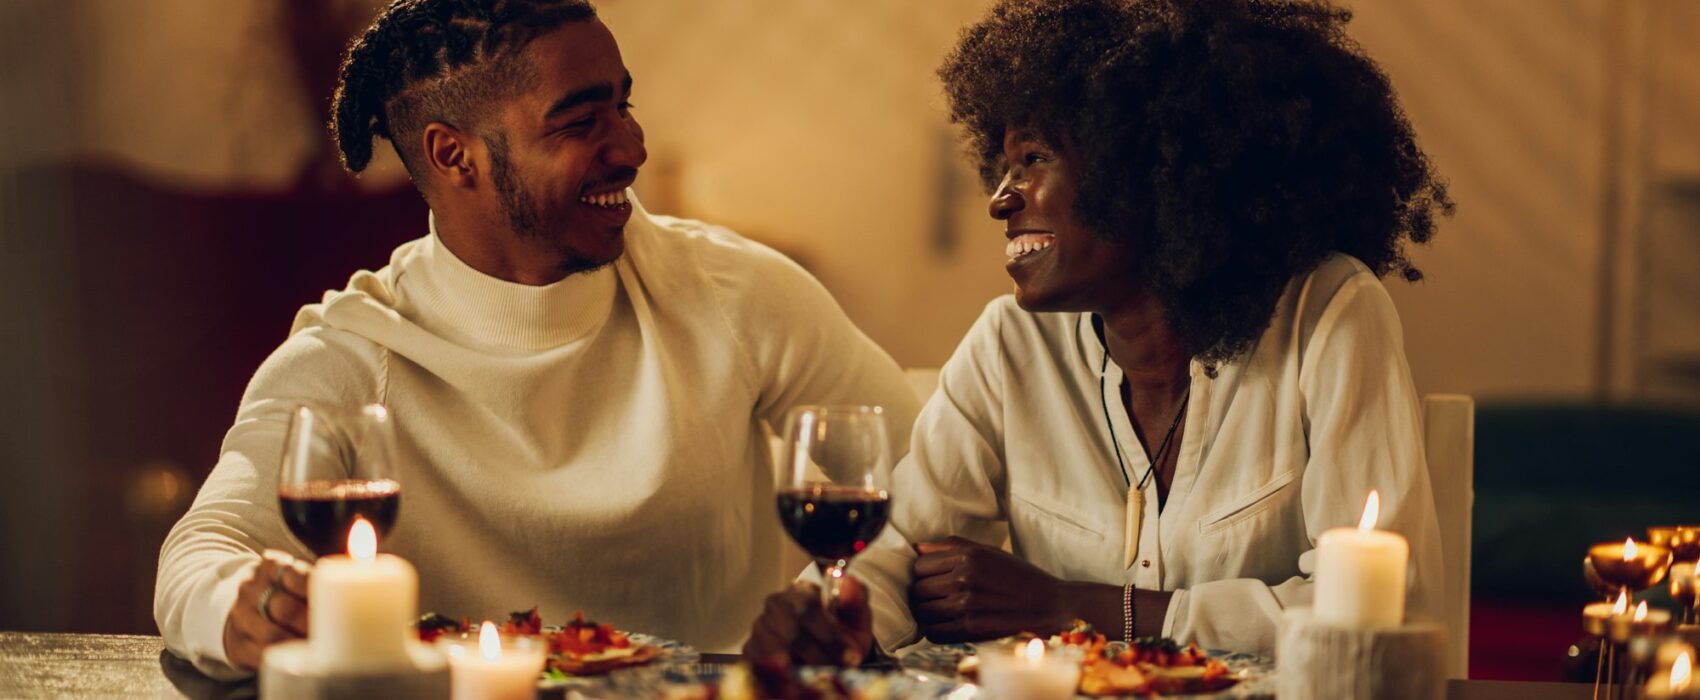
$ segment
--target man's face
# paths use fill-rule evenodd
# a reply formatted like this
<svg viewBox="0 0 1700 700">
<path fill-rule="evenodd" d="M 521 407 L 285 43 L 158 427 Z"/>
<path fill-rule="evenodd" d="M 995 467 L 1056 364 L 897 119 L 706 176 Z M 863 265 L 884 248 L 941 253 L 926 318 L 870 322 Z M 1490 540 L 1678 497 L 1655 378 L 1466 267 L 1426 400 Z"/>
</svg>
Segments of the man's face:
<svg viewBox="0 0 1700 700">
<path fill-rule="evenodd" d="M 1131 267 L 1126 248 L 1098 238 L 1076 219 L 1074 212 L 1078 181 L 1073 157 L 1062 149 L 1045 144 L 1028 132 L 1012 129 L 1004 138 L 1004 156 L 1009 168 L 989 204 L 990 216 L 1006 222 L 1006 271 L 1016 283 L 1016 299 L 1021 308 L 1031 311 L 1097 311 L 1116 306 L 1134 287 L 1129 278 Z"/>
<path fill-rule="evenodd" d="M 498 117 L 499 131 L 484 136 L 490 152 L 492 186 L 509 227 L 522 244 L 544 247 L 558 258 L 561 271 L 570 273 L 593 269 L 614 262 L 624 251 L 623 228 L 633 211 L 624 194 L 647 157 L 642 129 L 630 112 L 631 81 L 613 36 L 599 20 L 569 23 L 532 41 L 524 51 L 537 76 L 532 88 L 504 106 Z"/>
</svg>

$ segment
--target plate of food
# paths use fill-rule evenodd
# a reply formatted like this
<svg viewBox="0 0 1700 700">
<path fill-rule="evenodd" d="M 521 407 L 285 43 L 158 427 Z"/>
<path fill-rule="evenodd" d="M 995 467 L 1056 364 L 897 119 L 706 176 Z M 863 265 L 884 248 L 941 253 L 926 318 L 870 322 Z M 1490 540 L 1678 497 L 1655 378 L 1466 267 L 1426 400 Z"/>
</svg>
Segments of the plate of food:
<svg viewBox="0 0 1700 700">
<path fill-rule="evenodd" d="M 1241 698 L 1273 696 L 1272 663 L 1252 655 L 1203 650 L 1194 645 L 1183 645 L 1166 638 L 1141 638 L 1130 643 L 1109 641 L 1088 624 L 1077 621 L 1076 627 L 1045 639 L 1045 646 L 1077 656 L 1082 666 L 1078 694 L 1089 697 Z M 1004 649 L 1034 639 L 1036 635 L 1022 635 L 983 645 L 923 643 L 908 650 L 898 658 L 902 666 L 921 672 L 952 675 L 968 682 L 978 681 L 979 655 L 991 649 Z"/>
<path fill-rule="evenodd" d="M 610 624 L 587 620 L 581 611 L 563 625 L 545 625 L 535 607 L 527 611 L 510 613 L 508 620 L 501 625 L 502 634 L 541 637 L 549 646 L 544 670 L 539 679 L 539 689 L 546 690 L 580 684 L 607 676 L 617 670 L 664 664 L 691 664 L 698 660 L 699 654 L 688 645 L 644 634 L 619 630 Z M 475 629 L 468 618 L 455 619 L 435 613 L 426 613 L 416 626 L 420 641 L 430 642 L 443 635 L 469 633 Z"/>
<path fill-rule="evenodd" d="M 672 666 L 662 672 L 662 686 L 650 688 L 620 687 L 623 695 L 657 697 L 667 700 L 756 700 L 769 697 L 794 698 L 798 700 L 949 700 L 972 697 L 972 687 L 965 693 L 962 685 L 953 680 L 900 669 L 885 670 L 848 668 L 798 667 L 783 688 L 772 688 L 773 679 L 761 680 L 748 664 L 720 665 Z"/>
</svg>

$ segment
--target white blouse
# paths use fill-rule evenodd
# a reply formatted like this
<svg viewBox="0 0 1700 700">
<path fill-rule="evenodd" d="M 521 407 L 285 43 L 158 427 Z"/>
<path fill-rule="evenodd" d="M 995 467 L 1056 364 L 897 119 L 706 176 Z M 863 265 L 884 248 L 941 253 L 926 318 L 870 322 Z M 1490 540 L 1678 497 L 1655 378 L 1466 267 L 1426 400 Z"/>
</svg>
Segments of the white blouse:
<svg viewBox="0 0 1700 700">
<path fill-rule="evenodd" d="M 1338 255 L 1289 284 L 1255 350 L 1208 376 L 1198 361 L 1192 364 L 1190 403 L 1168 500 L 1159 513 L 1155 479 L 1145 485 L 1145 510 L 1132 566 L 1124 568 L 1126 487 L 1112 444 L 1112 430 L 1135 482 L 1150 466 L 1120 398 L 1121 370 L 1110 361 L 1087 313 L 1025 313 L 1007 295 L 991 302 L 941 372 L 939 389 L 924 408 L 912 434 L 911 453 L 894 470 L 892 527 L 851 568 L 870 588 L 877 637 L 888 651 L 918 640 L 907 601 L 915 543 L 956 535 L 995 546 L 1008 537 L 1016 555 L 1061 579 L 1175 592 L 1166 611 L 1139 611 L 1165 615 L 1162 634 L 1211 648 L 1269 654 L 1274 645 L 1276 621 L 1285 606 L 1310 604 L 1316 541 L 1325 528 L 1356 525 L 1370 489 L 1380 490 L 1383 510 L 1379 525 L 1410 540 L 1408 614 L 1440 617 L 1442 601 L 1440 538 L 1424 453 L 1419 402 L 1403 351 L 1402 332 L 1392 301 L 1376 276 L 1356 259 Z"/>
</svg>

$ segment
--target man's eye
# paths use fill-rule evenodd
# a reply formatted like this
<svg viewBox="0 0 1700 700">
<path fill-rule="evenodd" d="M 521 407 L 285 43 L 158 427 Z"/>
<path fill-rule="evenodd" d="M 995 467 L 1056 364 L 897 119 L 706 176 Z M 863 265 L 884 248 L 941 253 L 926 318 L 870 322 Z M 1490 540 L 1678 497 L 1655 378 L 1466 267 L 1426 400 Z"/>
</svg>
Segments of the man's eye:
<svg viewBox="0 0 1700 700">
<path fill-rule="evenodd" d="M 563 126 L 563 130 L 569 130 L 573 131 L 587 129 L 591 127 L 594 123 L 594 117 L 586 117 L 569 122 Z"/>
<path fill-rule="evenodd" d="M 617 104 L 618 110 L 623 114 L 630 111 L 631 109 L 635 108 L 635 104 L 629 101 L 623 101 Z"/>
<path fill-rule="evenodd" d="M 1022 158 L 1023 164 L 1030 166 L 1042 162 L 1048 159 L 1043 154 L 1036 152 L 1030 152 Z"/>
</svg>

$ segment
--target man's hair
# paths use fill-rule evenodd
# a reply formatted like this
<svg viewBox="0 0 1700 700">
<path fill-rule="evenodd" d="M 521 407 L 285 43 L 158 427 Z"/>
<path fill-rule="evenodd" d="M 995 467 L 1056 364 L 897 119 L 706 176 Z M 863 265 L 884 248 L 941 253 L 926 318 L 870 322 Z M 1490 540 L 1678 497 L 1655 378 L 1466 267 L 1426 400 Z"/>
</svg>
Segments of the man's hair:
<svg viewBox="0 0 1700 700">
<path fill-rule="evenodd" d="M 1435 229 L 1435 214 L 1450 215 L 1454 204 L 1420 147 L 1386 76 L 1343 31 L 1349 12 L 1311 0 L 1003 0 L 980 22 L 966 29 L 939 71 L 949 98 L 952 121 L 963 126 L 988 190 L 1003 176 L 1002 142 L 1006 129 L 1026 129 L 1073 156 L 1080 187 L 1074 213 L 1097 236 L 1129 246 L 1137 261 L 1128 274 L 1151 289 L 1187 351 L 1210 365 L 1248 352 L 1263 332 L 1287 283 L 1336 252 L 1353 255 L 1381 276 L 1395 272 L 1414 282 L 1422 276 L 1404 254 L 1405 241 L 1427 243 Z"/>
<path fill-rule="evenodd" d="M 330 127 L 346 169 L 358 173 L 370 162 L 375 135 L 389 139 L 417 184 L 422 186 L 423 164 L 420 136 L 428 123 L 439 122 L 461 129 L 475 130 L 494 108 L 529 87 L 536 73 L 520 56 L 523 48 L 535 38 L 563 24 L 596 18 L 595 7 L 587 0 L 395 0 L 382 11 L 367 30 L 351 44 L 342 63 L 333 102 Z"/>
</svg>

